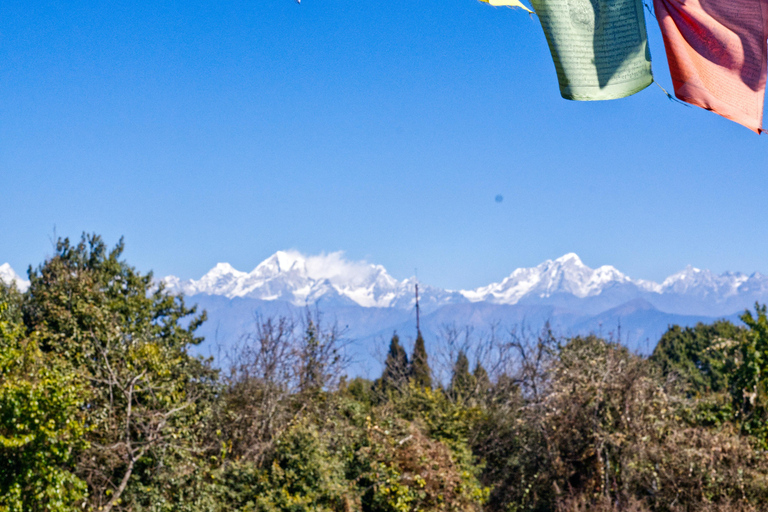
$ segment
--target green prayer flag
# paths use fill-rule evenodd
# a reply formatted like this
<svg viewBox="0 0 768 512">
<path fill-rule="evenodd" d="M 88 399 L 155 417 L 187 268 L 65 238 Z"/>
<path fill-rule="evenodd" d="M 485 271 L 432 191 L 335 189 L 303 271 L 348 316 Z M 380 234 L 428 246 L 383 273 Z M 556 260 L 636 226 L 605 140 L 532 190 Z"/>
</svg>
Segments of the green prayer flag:
<svg viewBox="0 0 768 512">
<path fill-rule="evenodd" d="M 567 99 L 583 101 L 616 99 L 632 95 L 650 85 L 653 81 L 642 0 L 532 0 L 532 4 L 544 30 L 554 62 L 562 96 Z"/>
</svg>

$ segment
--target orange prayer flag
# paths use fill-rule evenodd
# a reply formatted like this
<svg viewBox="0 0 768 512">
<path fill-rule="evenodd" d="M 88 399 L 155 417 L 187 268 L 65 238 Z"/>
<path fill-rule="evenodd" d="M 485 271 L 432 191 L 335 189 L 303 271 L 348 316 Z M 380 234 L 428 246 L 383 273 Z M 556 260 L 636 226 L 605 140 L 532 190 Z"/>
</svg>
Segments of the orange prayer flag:
<svg viewBox="0 0 768 512">
<path fill-rule="evenodd" d="M 757 133 L 761 133 L 768 58 L 766 43 L 768 36 L 768 0 L 654 0 L 655 11 L 663 36 L 676 97 L 681 100 L 714 112 L 743 125 Z"/>
</svg>

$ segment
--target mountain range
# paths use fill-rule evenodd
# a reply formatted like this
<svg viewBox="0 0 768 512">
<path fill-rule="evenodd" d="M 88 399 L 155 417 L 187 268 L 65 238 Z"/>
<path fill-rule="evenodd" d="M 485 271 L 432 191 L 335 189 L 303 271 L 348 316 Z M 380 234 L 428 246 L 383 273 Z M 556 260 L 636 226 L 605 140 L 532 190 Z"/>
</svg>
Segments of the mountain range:
<svg viewBox="0 0 768 512">
<path fill-rule="evenodd" d="M 689 266 L 659 283 L 630 277 L 609 265 L 591 269 L 576 254 L 570 253 L 534 267 L 517 269 L 501 281 L 469 290 L 448 290 L 419 283 L 422 333 L 436 345 L 447 326 L 470 327 L 479 335 L 491 325 L 509 329 L 526 325 L 534 331 L 548 321 L 562 335 L 571 335 L 592 332 L 616 337 L 636 351 L 649 352 L 670 324 L 690 325 L 725 318 L 737 321 L 740 313 L 759 302 L 768 302 L 768 275 L 727 272 L 720 275 Z M 171 275 L 160 280 L 170 292 L 186 294 L 188 300 L 207 310 L 210 319 L 201 330 L 207 341 L 200 351 L 211 355 L 216 345 L 227 346 L 252 329 L 254 314 L 302 316 L 308 306 L 320 310 L 327 318 L 346 328 L 359 360 L 370 360 L 374 346 L 382 345 L 395 330 L 408 336 L 415 331 L 415 277 L 399 280 L 391 276 L 382 265 L 347 260 L 341 252 L 307 256 L 291 250 L 276 252 L 247 273 L 221 262 L 198 280 L 183 280 Z M 0 280 L 16 283 L 22 289 L 28 284 L 6 264 L 0 266 Z"/>
<path fill-rule="evenodd" d="M 570 253 L 554 260 L 548 260 L 535 267 L 517 269 L 501 281 L 470 290 L 447 290 L 420 284 L 420 305 L 426 313 L 446 305 L 483 302 L 506 305 L 554 305 L 592 314 L 596 314 L 637 299 L 643 299 L 661 311 L 672 314 L 716 316 L 733 313 L 768 297 L 768 277 L 757 272 L 750 275 L 727 272 L 719 275 L 689 266 L 659 283 L 629 277 L 608 264 L 595 269 L 587 267 L 576 254 Z M 181 280 L 171 275 L 162 280 L 169 290 L 190 296 L 209 295 L 237 298 L 284 301 L 296 306 L 323 304 L 331 306 L 356 305 L 361 307 L 411 309 L 415 305 L 414 278 L 398 280 L 388 274 L 384 266 L 346 260 L 340 252 L 307 257 L 296 251 L 278 251 L 250 272 L 242 272 L 225 263 L 220 263 L 198 280 Z"/>
<path fill-rule="evenodd" d="M 572 335 L 592 332 L 617 338 L 634 350 L 649 353 L 665 330 L 672 324 L 689 325 L 724 318 L 737 322 L 740 314 L 755 303 L 768 301 L 768 277 L 761 274 L 724 273 L 719 275 L 689 266 L 659 283 L 630 277 L 609 265 L 591 269 L 576 254 L 570 253 L 534 267 L 517 269 L 500 281 L 469 290 L 447 290 L 420 283 L 421 328 L 428 344 L 438 345 L 448 327 L 471 328 L 478 337 L 492 325 L 502 329 L 518 329 L 525 325 L 533 332 L 548 322 L 562 335 Z M 301 316 L 307 306 L 316 307 L 332 320 L 347 329 L 360 361 L 370 361 L 372 353 L 379 353 L 394 330 L 411 338 L 415 332 L 415 278 L 396 280 L 380 265 L 346 260 L 341 252 L 307 256 L 295 251 L 279 251 L 248 272 L 240 271 L 225 263 L 219 264 L 198 280 L 182 280 L 170 275 L 162 280 L 169 290 L 186 295 L 209 312 L 206 336 L 225 346 L 252 328 L 254 314 Z"/>
</svg>

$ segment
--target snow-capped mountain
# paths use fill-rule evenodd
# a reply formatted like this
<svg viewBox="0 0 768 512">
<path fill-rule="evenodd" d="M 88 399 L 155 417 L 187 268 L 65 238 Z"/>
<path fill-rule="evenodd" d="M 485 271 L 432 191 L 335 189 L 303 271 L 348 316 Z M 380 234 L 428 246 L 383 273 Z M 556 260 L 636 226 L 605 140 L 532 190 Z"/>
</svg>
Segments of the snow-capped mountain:
<svg viewBox="0 0 768 512">
<path fill-rule="evenodd" d="M 535 267 L 517 269 L 503 281 L 473 290 L 463 291 L 463 295 L 473 302 L 490 302 L 500 304 L 547 304 L 579 310 L 593 314 L 620 306 L 626 302 L 640 299 L 647 301 L 660 310 L 670 313 L 688 315 L 724 315 L 748 308 L 756 301 L 765 302 L 768 297 L 768 276 L 757 273 L 748 276 L 741 273 L 728 272 L 718 275 L 708 270 L 702 270 L 689 266 L 660 283 L 630 278 L 613 267 L 608 265 L 593 269 L 586 266 L 576 254 L 571 253 L 554 260 L 549 260 Z"/>
<path fill-rule="evenodd" d="M 759 273 L 755 273 L 749 276 L 741 273 L 726 272 L 718 276 L 710 271 L 698 269 L 689 265 L 683 270 L 665 279 L 659 288 L 659 293 L 671 293 L 703 296 L 716 296 L 722 298 L 727 298 L 748 291 L 768 291 L 768 278 Z"/>
<path fill-rule="evenodd" d="M 698 314 L 719 315 L 723 311 L 735 311 L 750 308 L 757 301 L 765 303 L 768 298 L 768 276 L 756 272 L 750 275 L 737 272 L 727 272 L 717 275 L 710 271 L 689 266 L 666 279 L 659 285 L 657 297 L 652 301 L 660 310 L 685 314 Z"/>
<path fill-rule="evenodd" d="M 22 291 L 26 290 L 29 285 L 29 281 L 25 280 L 18 275 L 11 267 L 8 263 L 0 265 L 0 280 L 7 285 L 10 285 L 11 283 L 15 283 L 18 289 Z"/>
<path fill-rule="evenodd" d="M 297 306 L 311 305 L 321 301 L 326 304 L 388 308 L 386 307 L 411 308 L 415 300 L 414 291 L 416 283 L 414 279 L 397 280 L 387 273 L 384 266 L 346 260 L 341 252 L 311 256 L 306 256 L 296 251 L 279 251 L 259 264 L 252 272 L 240 272 L 227 263 L 220 263 L 200 279 L 183 281 L 171 275 L 162 280 L 170 291 L 193 295 L 200 294 L 268 300 L 282 300 Z M 461 294 L 421 285 L 420 289 L 423 306 L 433 308 L 448 303 L 465 301 Z"/>
<path fill-rule="evenodd" d="M 727 272 L 719 275 L 689 266 L 659 283 L 631 278 L 608 264 L 594 269 L 584 264 L 576 254 L 570 253 L 534 267 L 517 269 L 501 281 L 470 290 L 450 291 L 418 283 L 422 308 L 421 329 L 428 343 L 440 343 L 445 327 L 451 325 L 470 328 L 480 336 L 490 325 L 512 330 L 522 326 L 535 329 L 547 322 L 563 336 L 595 332 L 607 336 L 615 334 L 632 349 L 649 353 L 670 324 L 688 326 L 723 318 L 738 322 L 740 313 L 753 306 L 755 302 L 768 303 L 768 275 Z M 286 315 L 300 318 L 306 306 L 317 305 L 324 316 L 344 329 L 348 336 L 358 341 L 353 348 L 357 361 L 370 362 L 374 349 L 396 331 L 407 337 L 415 328 L 414 296 L 415 278 L 399 280 L 390 275 L 383 266 L 347 259 L 339 252 L 309 256 L 291 250 L 277 252 L 248 272 L 239 270 L 226 263 L 220 263 L 199 279 L 182 280 L 172 275 L 160 280 L 170 292 L 187 294 L 189 301 L 208 311 L 209 320 L 198 331 L 207 341 L 199 350 L 206 355 L 214 355 L 214 348 L 231 343 L 253 330 L 253 313 L 267 316 Z M 29 284 L 7 264 L 0 265 L 0 280 L 26 290 Z"/>
<path fill-rule="evenodd" d="M 554 260 L 548 260 L 535 267 L 517 269 L 502 281 L 471 290 L 451 291 L 420 284 L 421 302 L 425 312 L 450 304 L 483 302 L 504 305 L 549 305 L 593 315 L 641 298 L 666 313 L 689 315 L 716 315 L 731 314 L 750 306 L 757 300 L 764 302 L 768 299 L 768 277 L 758 273 L 749 275 L 728 272 L 720 275 L 690 267 L 669 277 L 661 283 L 631 278 L 612 266 L 606 265 L 593 269 L 584 264 L 576 254 L 570 253 Z M 293 251 L 278 251 L 250 272 L 239 271 L 226 263 L 220 263 L 200 279 L 183 281 L 171 275 L 163 280 L 169 290 L 190 295 L 205 295 L 287 302 L 295 306 L 318 304 L 329 306 L 355 305 L 370 308 L 388 308 L 409 309 L 413 307 L 415 278 L 400 281 L 389 275 L 383 266 L 360 261 L 348 261 L 341 252 L 309 256 Z"/>
<path fill-rule="evenodd" d="M 485 301 L 502 304 L 515 304 L 525 297 L 547 298 L 557 294 L 567 294 L 582 298 L 600 295 L 607 286 L 631 283 L 644 290 L 652 284 L 645 282 L 635 282 L 612 266 L 602 266 L 596 269 L 588 268 L 575 253 L 570 253 L 554 260 L 548 260 L 538 266 L 529 268 L 519 268 L 501 282 L 471 290 L 462 291 L 463 295 L 473 302 Z"/>
<path fill-rule="evenodd" d="M 647 301 L 661 311 L 674 314 L 717 316 L 742 311 L 757 302 L 768 303 L 768 276 L 756 272 L 750 275 L 737 272 L 718 274 L 689 266 L 659 283 L 631 278 L 612 266 L 606 265 L 593 269 L 584 264 L 576 254 L 569 253 L 554 260 L 548 260 L 535 267 L 518 268 L 501 281 L 471 290 L 452 291 L 420 284 L 420 302 L 426 313 L 445 305 L 482 302 L 504 305 L 548 305 L 591 314 L 599 313 L 636 299 Z M 203 295 L 287 302 L 294 306 L 314 305 L 409 309 L 414 305 L 415 277 L 397 281 L 383 266 L 360 261 L 350 261 L 340 252 L 308 256 L 293 250 L 276 252 L 249 272 L 237 270 L 227 263 L 220 263 L 198 280 L 182 280 L 172 275 L 161 280 L 169 291 L 190 296 Z M 15 284 L 24 291 L 30 284 L 5 263 L 0 266 L 0 281 Z"/>
</svg>

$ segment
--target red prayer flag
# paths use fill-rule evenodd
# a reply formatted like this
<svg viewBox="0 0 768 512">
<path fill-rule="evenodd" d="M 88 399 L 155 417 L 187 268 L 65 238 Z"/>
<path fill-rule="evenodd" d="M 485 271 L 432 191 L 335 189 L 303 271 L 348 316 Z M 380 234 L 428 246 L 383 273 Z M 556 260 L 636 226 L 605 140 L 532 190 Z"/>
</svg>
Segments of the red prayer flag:
<svg viewBox="0 0 768 512">
<path fill-rule="evenodd" d="M 655 11 L 663 36 L 676 97 L 682 100 L 714 112 L 761 134 L 768 55 L 766 40 L 768 36 L 768 0 L 654 0 Z"/>
</svg>

